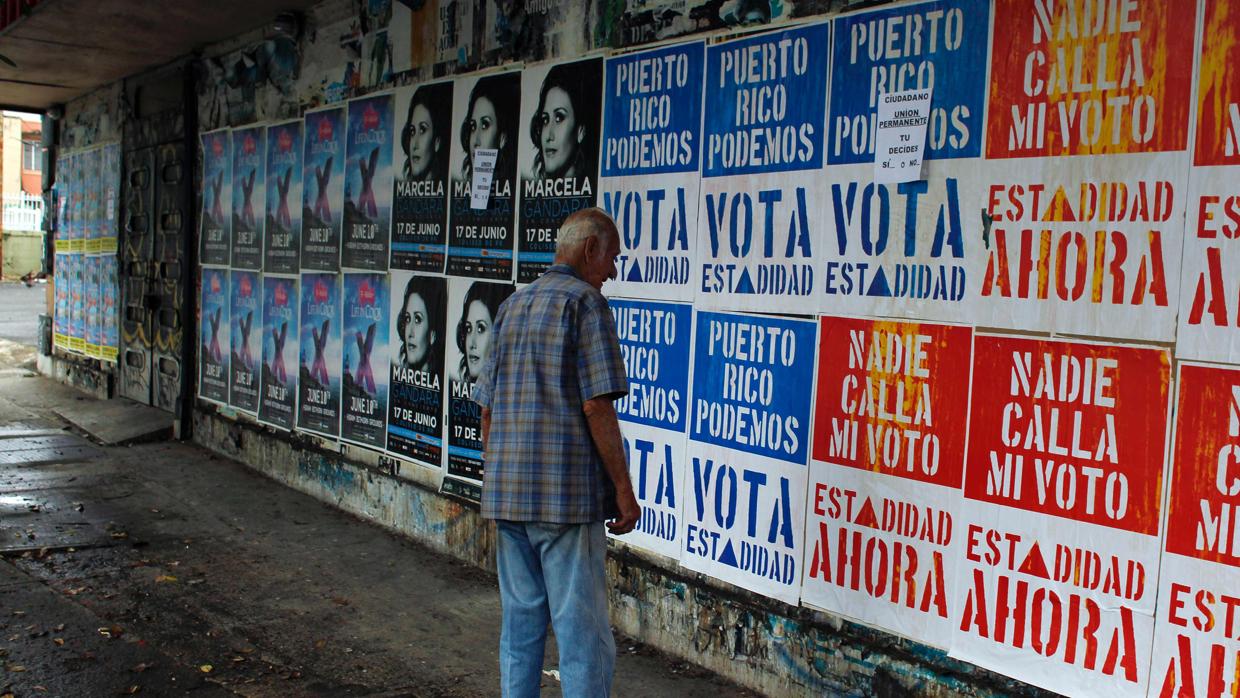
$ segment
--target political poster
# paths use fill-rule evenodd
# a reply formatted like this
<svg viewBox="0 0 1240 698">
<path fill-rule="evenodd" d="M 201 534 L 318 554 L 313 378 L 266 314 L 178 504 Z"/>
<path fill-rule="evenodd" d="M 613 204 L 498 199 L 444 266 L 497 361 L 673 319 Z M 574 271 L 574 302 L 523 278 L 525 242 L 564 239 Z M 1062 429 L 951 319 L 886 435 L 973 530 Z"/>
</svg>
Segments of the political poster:
<svg viewBox="0 0 1240 698">
<path fill-rule="evenodd" d="M 1073 3 L 1048 4 L 1032 0 L 1000 0 L 993 11 L 1005 26 L 993 36 L 986 150 L 983 240 L 986 252 L 974 323 L 996 327 L 1168 342 L 1174 338 L 1189 158 L 1187 148 L 1192 82 L 1192 60 L 1196 5 L 1163 0 L 1102 5 L 1083 13 Z"/>
<path fill-rule="evenodd" d="M 341 419 L 341 439 L 380 449 L 386 444 L 386 425 L 388 386 L 386 367 L 388 362 L 389 280 L 387 273 L 345 273 L 343 277 L 343 355 Z"/>
<path fill-rule="evenodd" d="M 943 0 L 842 15 L 834 21 L 827 167 L 824 173 L 829 188 L 822 244 L 820 308 L 823 312 L 915 318 L 925 320 L 971 322 L 971 301 L 977 296 L 985 250 L 979 210 L 985 205 L 985 180 L 978 175 L 983 139 L 990 17 L 989 0 Z M 933 93 L 924 147 L 923 179 L 896 184 L 875 182 L 875 166 L 879 100 L 886 94 L 926 90 Z"/>
<path fill-rule="evenodd" d="M 337 273 L 302 273 L 300 287 L 300 312 L 299 369 L 297 412 L 297 428 L 331 438 L 339 437 L 340 430 L 342 346 L 341 321 L 341 286 Z"/>
<path fill-rule="evenodd" d="M 266 229 L 264 240 L 264 271 L 268 273 L 295 274 L 300 271 L 301 231 L 301 213 L 297 206 L 302 197 L 301 190 L 302 185 L 303 121 L 299 120 L 268 126 L 266 138 L 266 199 L 265 203 Z"/>
<path fill-rule="evenodd" d="M 694 343 L 694 388 L 689 425 L 687 495 L 681 509 L 684 527 L 681 563 L 687 568 L 791 604 L 797 604 L 801 585 L 811 410 L 811 400 L 817 338 L 813 321 L 732 313 L 697 312 Z"/>
<path fill-rule="evenodd" d="M 387 270 L 388 264 L 392 206 L 393 150 L 393 94 L 387 93 L 349 100 L 344 195 L 344 226 L 340 263 L 343 268 L 362 270 Z"/>
<path fill-rule="evenodd" d="M 304 117 L 304 141 L 302 198 L 301 265 L 305 271 L 339 271 L 343 225 L 345 168 L 346 112 L 344 107 L 332 107 L 325 109 L 307 112 Z"/>
<path fill-rule="evenodd" d="M 391 257 L 390 268 L 439 273 L 444 272 L 447 246 L 449 160 L 451 151 L 452 111 L 454 82 L 450 80 L 404 88 L 395 93 L 395 114 L 400 126 L 393 195 Z"/>
<path fill-rule="evenodd" d="M 198 350 L 199 364 L 198 394 L 200 398 L 222 405 L 227 404 L 231 379 L 230 366 L 231 349 L 230 334 L 230 300 L 229 269 L 221 267 L 205 267 L 201 267 L 201 291 L 199 331 L 200 345 Z"/>
<path fill-rule="evenodd" d="M 827 186 L 822 170 L 828 136 L 825 130 L 830 23 L 818 23 L 715 44 L 708 48 L 706 61 L 704 143 L 695 290 L 699 309 L 785 312 L 790 304 L 813 307 L 822 282 L 816 278 L 825 221 Z"/>
<path fill-rule="evenodd" d="M 955 618 L 950 605 L 960 538 L 955 525 L 960 508 L 968 417 L 972 332 L 970 327 L 824 316 L 820 323 L 813 440 L 809 483 L 802 602 L 946 650 Z"/>
<path fill-rule="evenodd" d="M 117 362 L 120 344 L 119 329 L 119 291 L 118 260 L 115 253 L 100 256 L 100 293 L 101 359 L 110 362 Z"/>
<path fill-rule="evenodd" d="M 511 281 L 514 273 L 514 247 L 516 219 L 516 181 L 518 142 L 528 130 L 515 116 L 520 113 L 521 71 L 507 71 L 478 76 L 466 76 L 458 79 L 454 96 L 454 127 L 452 136 L 450 215 L 446 272 L 452 275 L 507 281 Z M 471 195 L 476 154 L 479 149 L 497 151 L 493 175 L 484 207 L 474 208 Z"/>
<path fill-rule="evenodd" d="M 621 538 L 624 543 L 679 560 L 682 547 L 680 518 L 687 495 L 685 490 L 686 456 L 686 429 L 689 417 L 690 358 L 692 346 L 693 308 L 687 304 L 632 300 L 610 299 L 629 384 L 629 394 L 615 401 L 631 479 L 642 513 L 635 529 Z"/>
<path fill-rule="evenodd" d="M 231 130 L 232 148 L 232 243 L 231 266 L 235 269 L 261 271 L 263 261 L 265 165 L 265 141 L 266 129 L 263 125 Z"/>
<path fill-rule="evenodd" d="M 229 335 L 231 347 L 229 391 L 228 404 L 235 409 L 257 416 L 259 405 L 259 363 L 261 352 L 262 299 L 261 277 L 258 273 L 233 268 L 230 272 L 230 320 Z"/>
<path fill-rule="evenodd" d="M 443 468 L 444 421 L 443 416 L 445 375 L 444 364 L 444 346 L 448 337 L 446 321 L 447 305 L 447 281 L 446 277 L 395 271 L 392 275 L 392 297 L 390 321 L 390 390 L 386 450 L 399 457 L 437 468 Z"/>
<path fill-rule="evenodd" d="M 1240 692 L 1240 540 L 1240 526 L 1236 511 L 1240 498 L 1240 369 L 1180 362 L 1177 384 L 1178 393 L 1165 544 L 1158 581 L 1158 603 L 1149 695 L 1170 698 L 1236 695 Z"/>
<path fill-rule="evenodd" d="M 610 296 L 692 302 L 695 288 L 693 278 L 697 232 L 705 46 L 700 41 L 607 59 L 604 98 L 604 124 L 601 159 L 600 204 L 614 219 L 620 232 L 621 253 L 617 259 L 617 278 L 608 284 Z"/>
<path fill-rule="evenodd" d="M 1197 78 L 1196 133 L 1189 186 L 1176 346 L 1177 358 L 1240 363 L 1240 198 L 1232 184 L 1240 174 L 1240 76 L 1233 67 L 1240 58 L 1240 29 L 1235 20 L 1240 4 L 1234 0 L 1220 0 L 1206 3 Z"/>
<path fill-rule="evenodd" d="M 258 415 L 260 421 L 281 429 L 290 430 L 294 427 L 298 377 L 295 368 L 297 360 L 299 307 L 298 276 L 263 275 L 263 304 L 261 389 Z"/>
<path fill-rule="evenodd" d="M 99 358 L 101 333 L 99 310 L 100 311 L 99 263 L 100 255 L 96 254 L 89 254 L 84 256 L 84 270 L 83 274 L 84 284 L 84 302 L 86 319 L 85 324 L 85 355 L 95 358 Z"/>
<path fill-rule="evenodd" d="M 567 216 L 578 210 L 596 205 L 603 84 L 603 59 L 598 57 L 526 68 L 522 73 L 520 132 L 523 136 L 520 151 L 521 189 L 518 227 L 517 283 L 528 283 L 539 277 L 552 263 L 559 227 Z"/>
<path fill-rule="evenodd" d="M 1144 695 L 1148 679 L 1160 548 L 1159 542 L 1169 406 L 1170 356 L 1165 349 L 977 334 L 974 343 L 970 417 L 964 496 L 953 532 L 959 540 L 951 656 L 1047 689 L 1073 696 Z"/>
<path fill-rule="evenodd" d="M 453 333 L 453 341 L 449 343 L 445 369 L 448 391 L 447 427 L 448 437 L 447 471 L 441 488 L 444 492 L 475 501 L 480 499 L 483 472 L 481 426 L 481 408 L 473 399 L 475 385 L 489 356 L 493 322 L 500 305 L 516 288 L 512 285 L 453 277 L 448 284 L 448 327 Z"/>
</svg>

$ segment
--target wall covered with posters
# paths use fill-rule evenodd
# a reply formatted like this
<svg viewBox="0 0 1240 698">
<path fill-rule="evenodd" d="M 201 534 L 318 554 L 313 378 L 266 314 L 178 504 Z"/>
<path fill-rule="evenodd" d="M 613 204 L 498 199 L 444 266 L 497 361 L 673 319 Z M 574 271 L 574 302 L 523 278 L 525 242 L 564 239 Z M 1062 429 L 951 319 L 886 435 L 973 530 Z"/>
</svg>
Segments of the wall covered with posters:
<svg viewBox="0 0 1240 698">
<path fill-rule="evenodd" d="M 636 533 L 616 540 L 636 560 L 780 617 L 811 617 L 818 626 L 911 640 L 932 681 L 962 693 L 1012 680 L 1072 696 L 1210 696 L 1240 692 L 1237 569 L 1240 565 L 1240 253 L 1229 248 L 1240 232 L 1240 75 L 1233 71 L 1240 0 L 927 0 L 828 14 L 850 3 L 584 3 L 539 13 L 498 3 L 368 3 L 366 12 L 332 21 L 351 31 L 307 45 L 294 97 L 278 108 L 222 109 L 205 99 L 201 154 L 199 396 L 231 418 L 260 420 L 460 500 L 477 500 L 485 472 L 473 385 L 489 351 L 489 327 L 502 300 L 548 266 L 561 220 L 580 207 L 601 206 L 615 218 L 622 237 L 617 279 L 607 284 L 632 390 L 618 405 L 631 473 L 644 513 Z M 94 316 L 81 290 L 107 276 L 106 266 L 67 246 L 68 289 L 57 297 L 56 339 L 90 348 Z M 808 658 L 745 657 L 809 690 L 832 685 Z M 910 176 L 893 179 L 875 155 L 893 150 L 916 157 Z M 883 118 L 884 100 L 928 93 L 925 111 L 911 104 Z M 346 79 L 313 92 L 311 80 L 343 65 Z M 643 50 L 601 52 L 679 36 L 686 40 Z M 772 620 L 761 627 L 769 643 L 792 631 Z M 902 146 L 893 129 L 911 124 L 922 134 Z M 993 672 L 946 679 L 968 664 Z M 749 22 L 779 25 L 759 33 L 737 31 Z"/>
</svg>

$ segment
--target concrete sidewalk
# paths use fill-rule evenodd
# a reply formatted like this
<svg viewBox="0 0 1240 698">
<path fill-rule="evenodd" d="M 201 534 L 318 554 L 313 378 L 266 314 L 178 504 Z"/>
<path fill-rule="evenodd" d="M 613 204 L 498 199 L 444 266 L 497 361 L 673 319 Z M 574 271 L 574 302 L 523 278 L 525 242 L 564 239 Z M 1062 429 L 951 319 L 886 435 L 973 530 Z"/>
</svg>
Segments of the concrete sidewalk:
<svg viewBox="0 0 1240 698">
<path fill-rule="evenodd" d="M 191 445 L 167 442 L 110 448 L 86 441 L 58 417 L 89 399 L 55 382 L 9 370 L 0 373 L 0 666 L 0 695 L 31 696 L 201 695 L 288 696 L 497 696 L 498 591 L 493 575 L 433 553 Z M 752 694 L 618 636 L 617 696 L 745 697 Z M 545 664 L 544 696 L 559 695 L 553 647 Z"/>
</svg>

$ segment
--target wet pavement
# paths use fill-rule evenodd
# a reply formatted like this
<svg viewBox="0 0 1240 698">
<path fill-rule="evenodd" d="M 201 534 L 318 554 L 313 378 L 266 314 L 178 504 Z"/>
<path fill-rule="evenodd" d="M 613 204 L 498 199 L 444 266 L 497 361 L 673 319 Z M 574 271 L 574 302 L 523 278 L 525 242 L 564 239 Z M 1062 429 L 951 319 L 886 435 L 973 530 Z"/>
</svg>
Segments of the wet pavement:
<svg viewBox="0 0 1240 698">
<path fill-rule="evenodd" d="M 493 575 L 433 552 L 269 480 L 247 468 L 185 443 L 161 442 L 119 447 L 94 443 L 60 417 L 91 398 L 7 364 L 0 339 L 0 697 L 152 695 L 239 696 L 497 696 L 498 591 Z M 754 694 L 618 636 L 620 652 L 614 695 L 722 698 Z M 543 696 L 559 695 L 553 648 L 547 657 Z"/>
</svg>

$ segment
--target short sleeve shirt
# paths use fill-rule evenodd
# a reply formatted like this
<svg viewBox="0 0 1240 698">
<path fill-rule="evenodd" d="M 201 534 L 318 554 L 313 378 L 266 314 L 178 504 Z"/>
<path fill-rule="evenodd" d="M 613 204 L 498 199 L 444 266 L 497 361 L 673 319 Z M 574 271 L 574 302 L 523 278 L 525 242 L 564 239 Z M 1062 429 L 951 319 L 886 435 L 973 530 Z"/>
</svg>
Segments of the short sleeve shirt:
<svg viewBox="0 0 1240 698">
<path fill-rule="evenodd" d="M 583 411 L 585 401 L 599 397 L 620 398 L 629 390 L 613 317 L 606 300 L 598 290 L 576 276 L 570 265 L 554 265 L 535 282 L 511 295 L 501 306 L 493 323 L 491 351 L 475 389 L 475 401 L 492 412 L 485 459 L 481 507 L 484 518 L 557 523 L 584 523 L 616 517 L 613 485 L 606 474 Z"/>
</svg>

